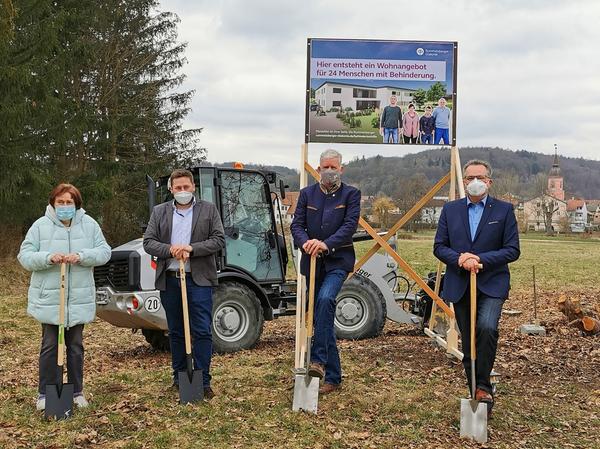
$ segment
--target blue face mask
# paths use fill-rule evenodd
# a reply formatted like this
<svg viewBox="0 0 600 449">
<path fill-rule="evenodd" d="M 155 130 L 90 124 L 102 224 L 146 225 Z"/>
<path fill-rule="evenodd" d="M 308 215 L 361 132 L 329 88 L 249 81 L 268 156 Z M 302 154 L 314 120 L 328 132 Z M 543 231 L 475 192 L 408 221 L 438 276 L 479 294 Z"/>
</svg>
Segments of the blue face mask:
<svg viewBox="0 0 600 449">
<path fill-rule="evenodd" d="M 59 220 L 63 221 L 70 220 L 75 216 L 76 211 L 76 207 L 73 205 L 69 205 L 67 206 L 56 206 L 55 208 L 56 214 Z"/>
</svg>

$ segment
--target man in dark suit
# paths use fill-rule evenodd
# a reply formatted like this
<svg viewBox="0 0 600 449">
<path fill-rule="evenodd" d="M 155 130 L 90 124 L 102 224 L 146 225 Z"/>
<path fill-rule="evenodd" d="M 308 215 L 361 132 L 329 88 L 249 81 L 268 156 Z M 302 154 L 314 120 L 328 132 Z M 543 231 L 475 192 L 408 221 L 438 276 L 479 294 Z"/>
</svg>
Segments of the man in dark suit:
<svg viewBox="0 0 600 449">
<path fill-rule="evenodd" d="M 174 384 L 177 388 L 178 372 L 186 370 L 186 360 L 184 339 L 183 314 L 179 273 L 179 260 L 185 261 L 186 281 L 194 365 L 203 371 L 204 398 L 208 400 L 215 396 L 210 386 L 210 365 L 212 353 L 212 297 L 213 289 L 217 284 L 216 253 L 223 249 L 225 243 L 223 227 L 218 211 L 214 204 L 195 198 L 195 186 L 192 173 L 187 170 L 174 170 L 169 179 L 169 188 L 175 199 L 155 206 L 150 218 L 144 237 L 143 245 L 146 252 L 157 259 L 155 287 L 161 292 L 161 301 L 166 313 L 171 349 Z"/>
<path fill-rule="evenodd" d="M 478 272 L 477 281 L 476 358 L 476 391 L 472 393 L 477 400 L 488 403 L 490 412 L 494 401 L 490 376 L 496 356 L 498 337 L 498 325 L 503 303 L 508 296 L 510 285 L 509 263 L 517 260 L 520 254 L 518 228 L 512 204 L 499 200 L 488 195 L 488 190 L 492 183 L 492 169 L 486 161 L 473 160 L 466 163 L 463 170 L 463 180 L 467 194 L 466 198 L 449 202 L 443 207 L 438 226 L 434 244 L 434 255 L 446 264 L 442 295 L 445 300 L 453 303 L 457 322 L 462 336 L 463 362 L 468 383 L 470 378 L 470 320 L 469 316 L 470 306 L 469 271 Z M 480 263 L 484 268 L 478 270 Z"/>
<path fill-rule="evenodd" d="M 352 237 L 357 228 L 360 212 L 360 201 L 361 195 L 359 190 L 341 182 L 341 175 L 343 171 L 341 154 L 334 150 L 327 150 L 321 154 L 318 170 L 321 176 L 320 183 L 302 189 L 299 196 L 291 229 L 295 245 L 302 249 L 301 273 L 306 276 L 308 282 L 310 255 L 318 255 L 315 289 L 314 333 L 309 370 L 309 374 L 313 377 L 325 378 L 324 383 L 320 390 L 321 394 L 326 394 L 341 388 L 341 365 L 335 337 L 334 321 L 336 298 L 348 274 L 353 271 L 355 256 Z"/>
</svg>

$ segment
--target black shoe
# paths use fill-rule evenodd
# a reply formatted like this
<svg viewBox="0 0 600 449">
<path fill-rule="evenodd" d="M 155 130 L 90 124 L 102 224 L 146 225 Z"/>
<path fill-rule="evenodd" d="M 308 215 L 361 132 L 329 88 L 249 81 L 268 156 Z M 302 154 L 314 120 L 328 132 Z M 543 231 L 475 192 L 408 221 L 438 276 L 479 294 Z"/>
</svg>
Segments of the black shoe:
<svg viewBox="0 0 600 449">
<path fill-rule="evenodd" d="M 209 401 L 215 397 L 215 394 L 211 387 L 208 387 L 204 388 L 204 399 L 205 401 Z"/>
</svg>

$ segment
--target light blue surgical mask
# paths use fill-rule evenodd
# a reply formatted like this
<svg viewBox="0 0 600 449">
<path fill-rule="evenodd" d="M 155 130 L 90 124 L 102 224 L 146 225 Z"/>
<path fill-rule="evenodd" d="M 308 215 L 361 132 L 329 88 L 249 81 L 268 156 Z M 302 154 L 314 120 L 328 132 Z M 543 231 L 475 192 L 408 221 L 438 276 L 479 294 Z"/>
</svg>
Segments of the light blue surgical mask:
<svg viewBox="0 0 600 449">
<path fill-rule="evenodd" d="M 74 217 L 76 213 L 76 209 L 75 205 L 67 205 L 65 206 L 56 206 L 55 208 L 56 214 L 59 220 L 63 221 L 70 220 Z"/>
</svg>

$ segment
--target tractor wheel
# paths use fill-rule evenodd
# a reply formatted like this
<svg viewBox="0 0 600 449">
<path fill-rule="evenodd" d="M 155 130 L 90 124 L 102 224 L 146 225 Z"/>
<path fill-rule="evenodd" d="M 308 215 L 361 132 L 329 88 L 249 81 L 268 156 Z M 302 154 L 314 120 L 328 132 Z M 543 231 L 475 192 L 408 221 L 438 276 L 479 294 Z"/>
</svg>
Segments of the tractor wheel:
<svg viewBox="0 0 600 449">
<path fill-rule="evenodd" d="M 228 353 L 251 348 L 257 343 L 263 331 L 264 317 L 260 302 L 256 294 L 247 286 L 236 282 L 224 281 L 216 288 L 213 297 L 213 317 L 212 330 L 214 351 L 218 353 Z"/>
<path fill-rule="evenodd" d="M 358 274 L 354 274 L 350 279 L 345 282 L 336 300 L 335 321 L 336 334 L 338 338 L 355 340 L 373 337 L 380 335 L 384 327 L 386 316 L 386 304 L 383 295 L 374 283 L 368 279 Z"/>
</svg>

